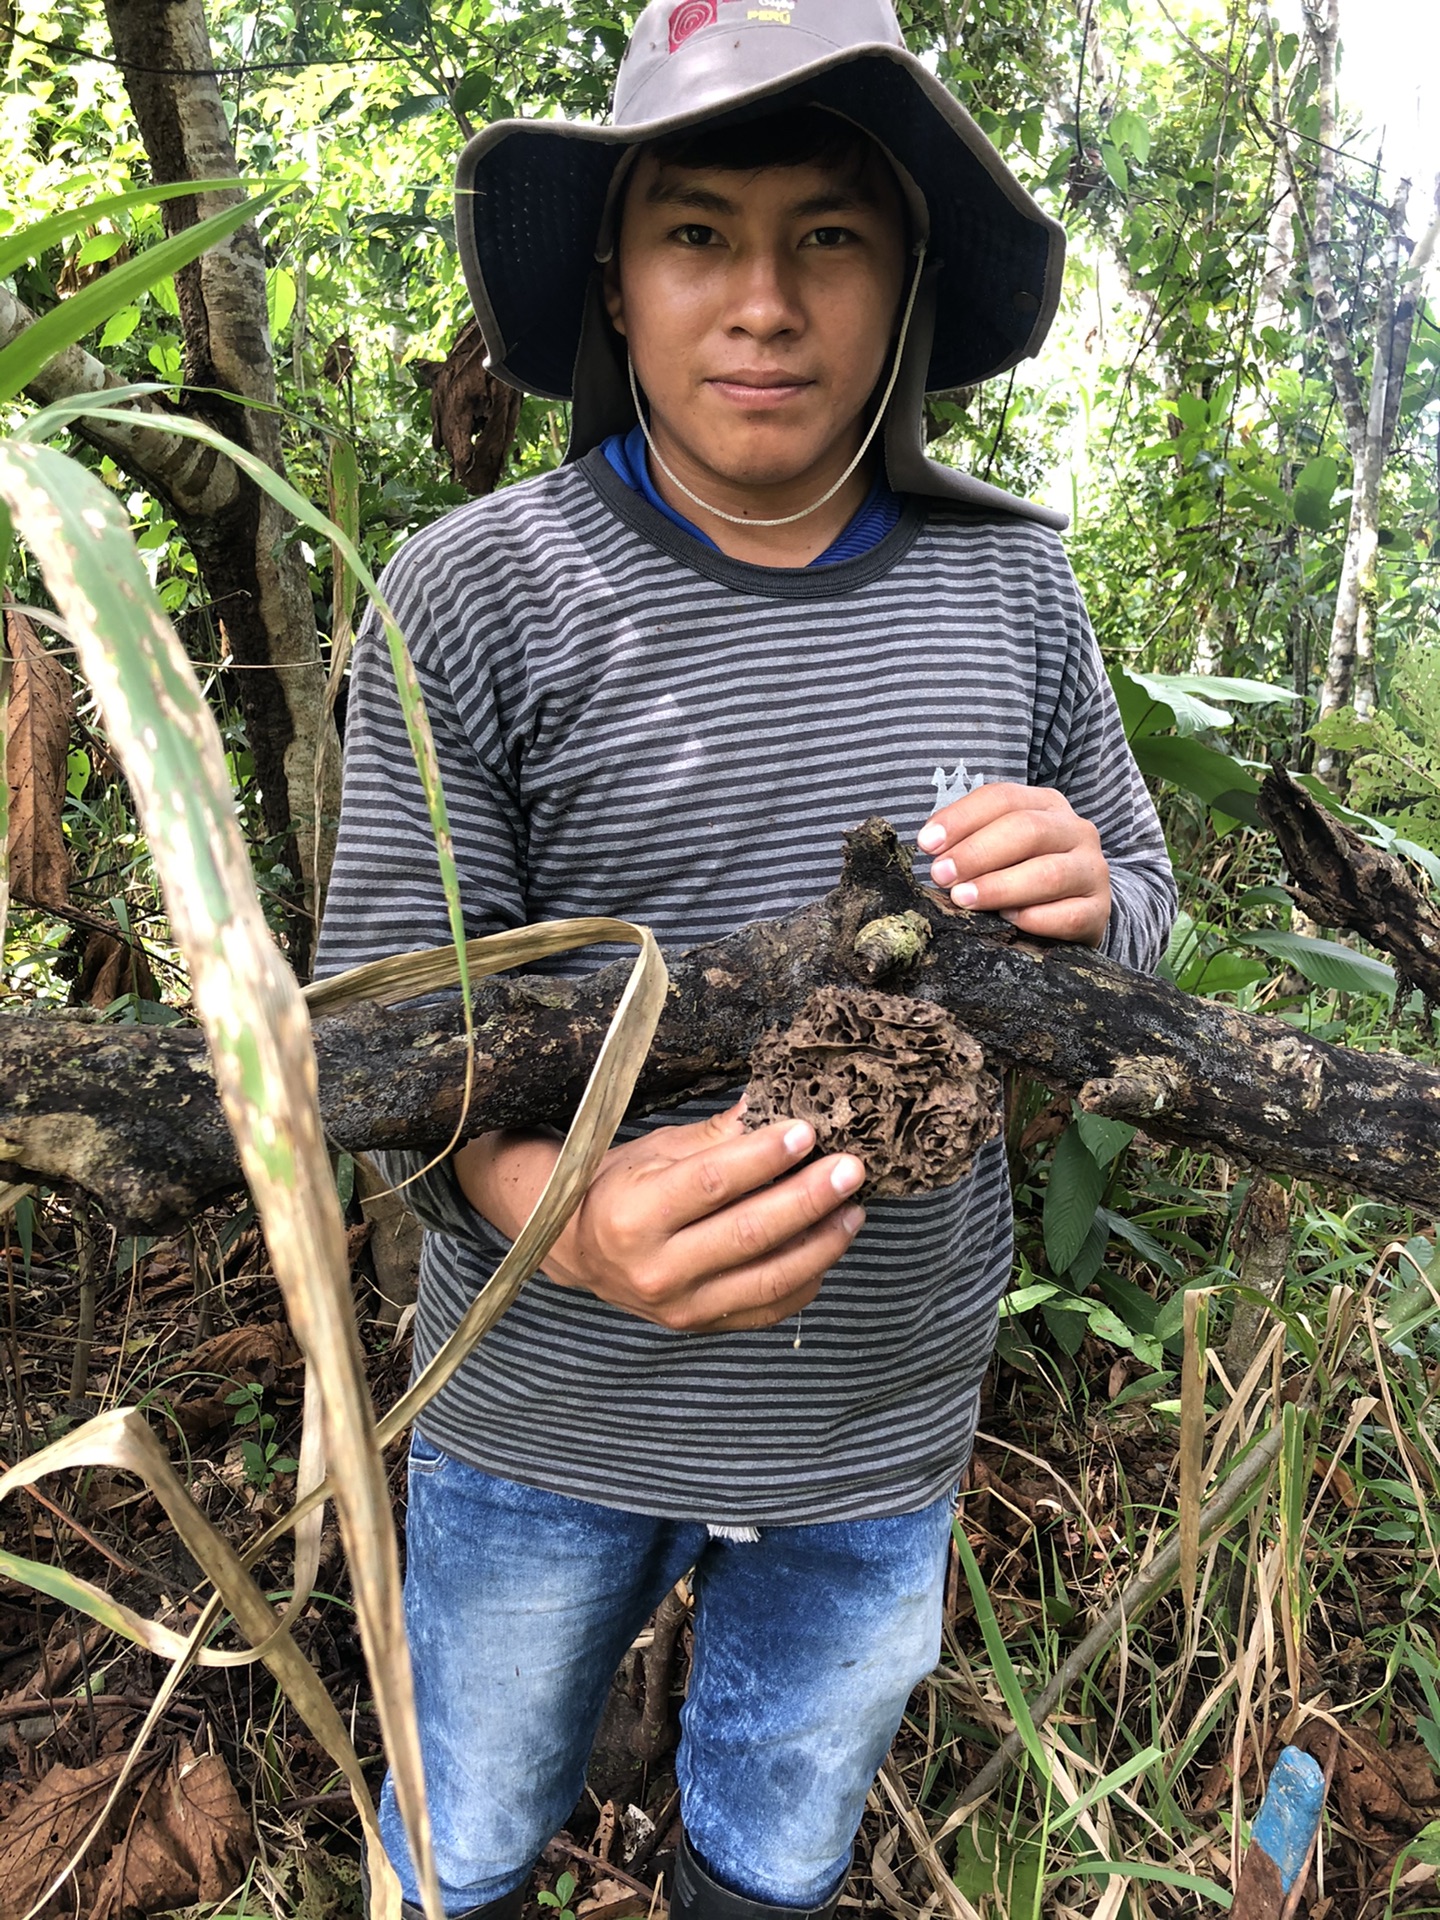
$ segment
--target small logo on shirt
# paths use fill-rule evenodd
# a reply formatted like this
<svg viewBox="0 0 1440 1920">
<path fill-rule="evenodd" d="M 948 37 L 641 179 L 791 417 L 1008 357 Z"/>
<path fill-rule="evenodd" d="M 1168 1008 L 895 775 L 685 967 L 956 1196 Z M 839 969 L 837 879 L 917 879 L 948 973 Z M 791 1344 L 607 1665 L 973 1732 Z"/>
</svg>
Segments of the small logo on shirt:
<svg viewBox="0 0 1440 1920">
<path fill-rule="evenodd" d="M 983 773 L 971 775 L 963 759 L 958 759 L 953 775 L 946 775 L 942 766 L 937 766 L 932 776 L 936 792 L 935 812 L 940 810 L 986 784 Z"/>
<path fill-rule="evenodd" d="M 701 29 L 715 24 L 718 17 L 717 0 L 680 0 L 680 4 L 673 7 L 668 17 L 669 53 L 675 53 L 686 40 Z"/>
</svg>

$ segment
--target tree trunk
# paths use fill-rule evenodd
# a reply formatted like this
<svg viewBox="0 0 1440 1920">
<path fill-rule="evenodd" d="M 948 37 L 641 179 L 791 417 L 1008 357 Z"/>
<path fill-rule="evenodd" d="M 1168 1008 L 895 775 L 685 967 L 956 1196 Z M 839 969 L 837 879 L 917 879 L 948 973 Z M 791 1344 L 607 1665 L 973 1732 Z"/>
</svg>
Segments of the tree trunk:
<svg viewBox="0 0 1440 1920">
<path fill-rule="evenodd" d="M 1403 382 L 1412 325 L 1400 318 L 1397 288 L 1402 262 L 1403 224 L 1410 183 L 1404 182 L 1388 212 L 1388 230 L 1381 257 L 1370 389 L 1364 417 L 1352 435 L 1352 498 L 1340 578 L 1338 583 L 1320 709 L 1321 715 L 1349 705 L 1362 717 L 1374 713 L 1376 702 L 1375 634 L 1381 482 L 1399 408 L 1389 406 L 1391 385 Z"/>
<path fill-rule="evenodd" d="M 315 816 L 315 771 L 321 744 L 334 731 L 325 706 L 325 681 L 306 566 L 293 539 L 294 523 L 247 479 L 239 478 L 225 509 L 195 516 L 172 500 L 239 674 L 239 691 L 267 832 L 292 870 L 291 956 L 302 977 L 307 974 L 314 933 L 314 905 L 328 869 L 338 808 L 339 750 L 327 751 L 318 838 Z M 176 276 L 182 323 L 187 406 L 281 473 L 284 462 L 267 316 L 265 259 L 257 230 L 249 222 Z M 106 10 L 116 54 L 157 183 L 233 176 L 239 172 L 218 86 L 202 0 L 107 0 Z M 242 197 L 239 188 L 165 202 L 166 229 L 177 232 Z M 230 401 L 202 389 L 220 389 L 239 398 Z"/>
<path fill-rule="evenodd" d="M 1285 174 L 1304 238 L 1316 313 L 1325 337 L 1352 460 L 1351 510 L 1334 609 L 1319 710 L 1322 716 L 1346 705 L 1368 715 L 1376 704 L 1375 637 L 1381 482 L 1398 424 L 1420 275 L 1440 235 L 1439 219 L 1412 250 L 1403 232 L 1410 183 L 1403 182 L 1386 214 L 1387 230 L 1379 267 L 1369 391 L 1363 389 L 1355 346 L 1336 292 L 1332 255 L 1338 152 L 1337 69 L 1340 29 L 1339 0 L 1302 0 L 1306 31 L 1316 54 L 1318 127 L 1314 145 L 1315 177 L 1309 213 L 1300 188 L 1293 146 L 1281 119 L 1278 74 L 1275 69 L 1274 116 Z M 1331 785 L 1340 783 L 1343 762 L 1333 749 L 1324 749 L 1316 769 Z"/>
<path fill-rule="evenodd" d="M 636 1115 L 674 1104 L 691 1091 L 728 1088 L 745 1081 L 750 1053 L 765 1032 L 790 1022 L 816 986 L 883 986 L 944 1004 L 997 1061 L 1078 1096 L 1083 1106 L 1172 1140 L 1213 1145 L 1229 1155 L 1440 1214 L 1440 1072 L 1393 1054 L 1349 1051 L 1312 1040 L 1286 1023 L 1189 996 L 1085 948 L 1029 942 L 998 917 L 960 913 L 915 881 L 888 825 L 872 821 L 850 837 L 841 884 L 809 907 L 669 958 L 671 991 L 631 1109 Z M 0 1179 L 62 1184 L 91 1195 L 125 1232 L 173 1226 L 240 1184 L 199 1034 L 11 1017 L 0 1023 Z M 351 1152 L 404 1146 L 441 1151 L 460 1117 L 465 1047 L 457 1008 L 365 1005 L 315 1020 L 321 1104 L 330 1142 Z M 464 1135 L 510 1126 L 566 1123 L 575 1106 L 630 968 L 624 961 L 582 980 L 506 977 L 484 982 L 476 997 L 478 1072 Z M 925 922 L 920 958 L 910 972 L 896 959 L 896 918 L 909 912 Z"/>
</svg>

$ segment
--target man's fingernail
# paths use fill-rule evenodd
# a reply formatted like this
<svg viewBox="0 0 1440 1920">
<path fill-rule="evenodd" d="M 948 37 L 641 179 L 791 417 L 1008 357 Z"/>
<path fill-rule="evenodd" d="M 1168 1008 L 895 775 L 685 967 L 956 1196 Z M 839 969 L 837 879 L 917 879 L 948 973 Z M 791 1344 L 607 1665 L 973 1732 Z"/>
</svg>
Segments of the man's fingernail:
<svg viewBox="0 0 1440 1920">
<path fill-rule="evenodd" d="M 945 839 L 945 830 L 940 823 L 933 821 L 926 824 L 917 835 L 917 844 L 922 851 L 932 852 L 943 846 Z"/>
<path fill-rule="evenodd" d="M 813 1131 L 807 1123 L 797 1123 L 788 1129 L 783 1137 L 783 1145 L 789 1154 L 798 1155 L 808 1150 L 814 1139 Z"/>
<path fill-rule="evenodd" d="M 831 1173 L 831 1185 L 838 1194 L 851 1193 L 863 1183 L 865 1172 L 863 1162 L 853 1155 L 844 1155 L 838 1160 Z"/>
<path fill-rule="evenodd" d="M 736 1117 L 743 1116 L 748 1107 L 748 1092 L 741 1095 L 733 1110 Z"/>
<path fill-rule="evenodd" d="M 843 1210 L 840 1217 L 842 1226 L 846 1232 L 853 1234 L 857 1232 L 864 1223 L 866 1217 L 864 1209 L 858 1205 L 851 1205 Z"/>
<path fill-rule="evenodd" d="M 972 907 L 978 899 L 978 887 L 972 883 L 963 883 L 953 887 L 951 891 L 951 898 L 956 905 L 963 907 Z"/>
<path fill-rule="evenodd" d="M 932 864 L 931 877 L 934 884 L 942 888 L 950 886 L 956 881 L 957 871 L 954 861 L 949 858 L 943 858 Z"/>
</svg>

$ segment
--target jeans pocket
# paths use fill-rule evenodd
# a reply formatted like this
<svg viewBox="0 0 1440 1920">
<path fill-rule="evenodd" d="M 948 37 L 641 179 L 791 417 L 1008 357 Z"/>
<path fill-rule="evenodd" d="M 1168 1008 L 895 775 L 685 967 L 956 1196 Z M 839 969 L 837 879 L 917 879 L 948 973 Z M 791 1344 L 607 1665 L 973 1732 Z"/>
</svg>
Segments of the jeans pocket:
<svg viewBox="0 0 1440 1920">
<path fill-rule="evenodd" d="M 408 1467 L 411 1474 L 435 1474 L 450 1457 L 416 1428 L 412 1432 L 408 1458 Z"/>
</svg>

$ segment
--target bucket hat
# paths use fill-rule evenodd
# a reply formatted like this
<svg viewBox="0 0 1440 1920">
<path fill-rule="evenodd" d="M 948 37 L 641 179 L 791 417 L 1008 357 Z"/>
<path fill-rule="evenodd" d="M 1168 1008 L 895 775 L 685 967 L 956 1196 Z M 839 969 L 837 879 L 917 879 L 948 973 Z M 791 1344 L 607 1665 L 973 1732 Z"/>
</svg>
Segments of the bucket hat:
<svg viewBox="0 0 1440 1920">
<path fill-rule="evenodd" d="M 835 113 L 870 134 L 892 162 L 926 253 L 921 285 L 883 427 L 888 478 L 895 488 L 1009 509 L 1057 526 L 1065 519 L 924 457 L 923 395 L 986 380 L 1038 352 L 1058 306 L 1064 255 L 1064 231 L 1029 195 L 958 100 L 905 46 L 891 0 L 795 0 L 771 7 L 744 0 L 651 0 L 637 23 L 620 66 L 609 123 L 509 119 L 488 125 L 466 145 L 457 168 L 456 229 L 460 255 L 494 375 L 540 396 L 572 401 L 571 460 L 636 421 L 624 358 L 603 306 L 600 272 L 625 159 L 638 145 L 701 125 L 736 123 L 806 104 Z"/>
</svg>

